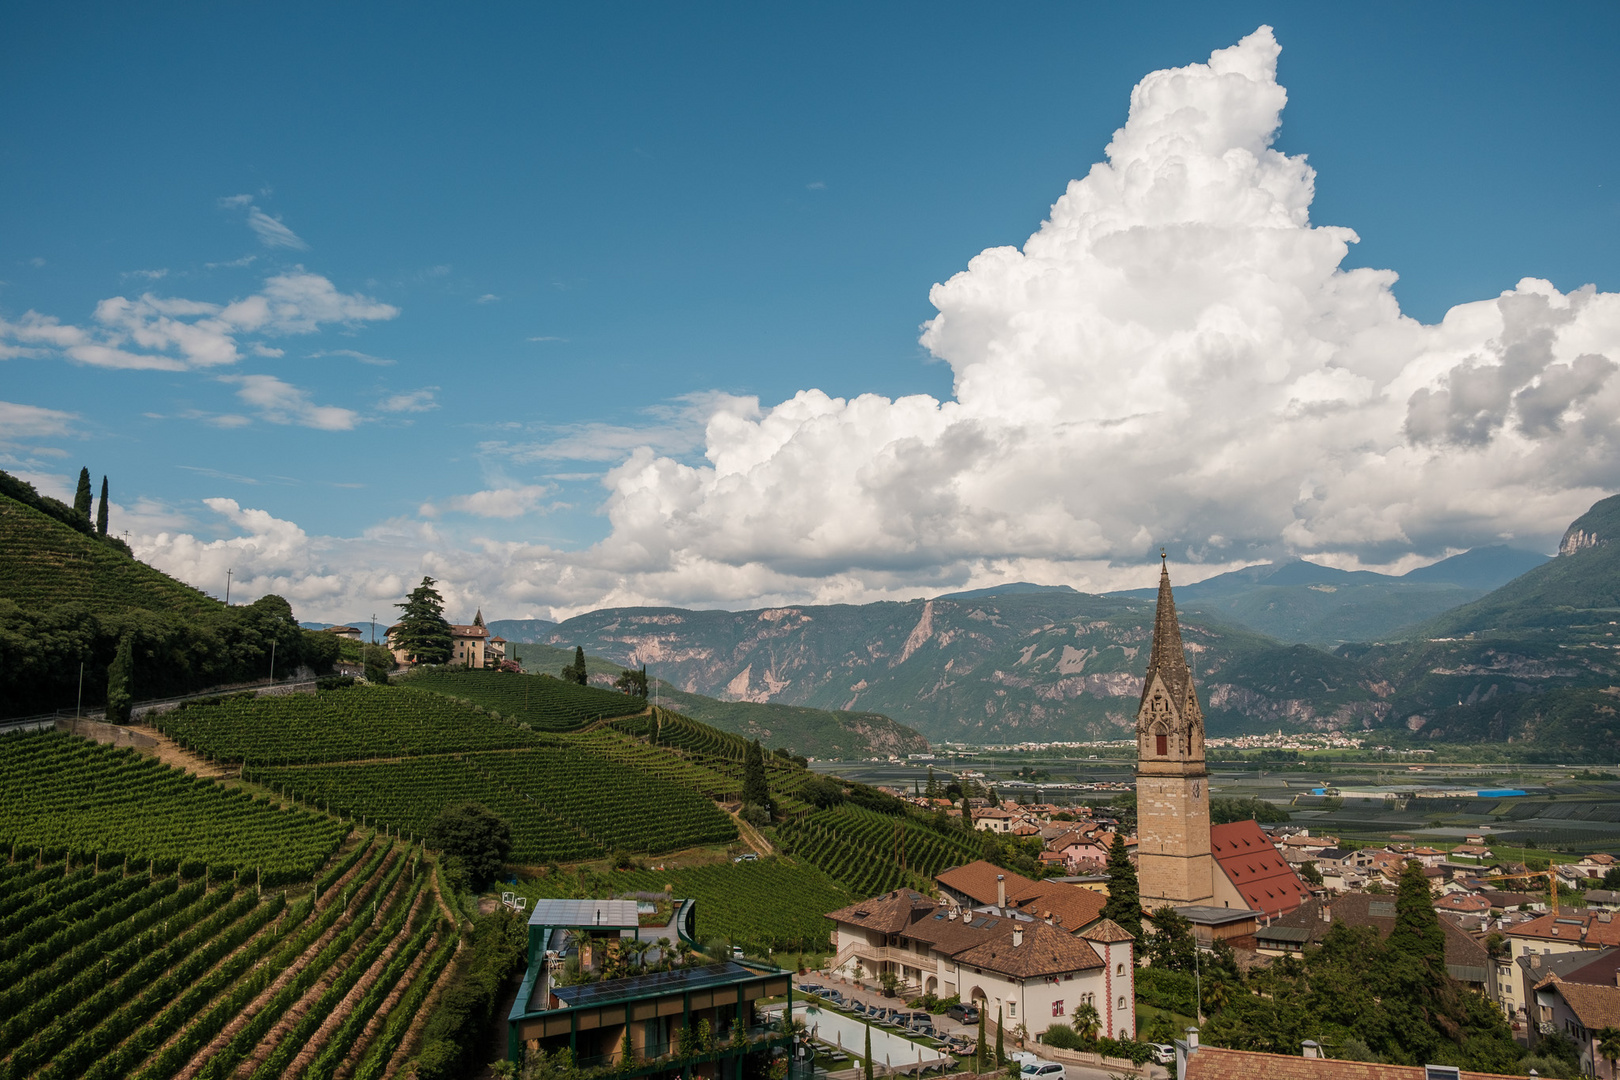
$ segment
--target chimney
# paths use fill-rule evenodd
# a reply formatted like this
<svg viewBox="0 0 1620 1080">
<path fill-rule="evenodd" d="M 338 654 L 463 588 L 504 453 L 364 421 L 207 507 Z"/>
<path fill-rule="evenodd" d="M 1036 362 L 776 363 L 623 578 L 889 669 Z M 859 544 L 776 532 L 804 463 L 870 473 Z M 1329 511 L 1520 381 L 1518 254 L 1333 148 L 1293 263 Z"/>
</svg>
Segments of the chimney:
<svg viewBox="0 0 1620 1080">
<path fill-rule="evenodd" d="M 1332 923 L 1332 912 L 1331 905 L 1324 902 L 1320 908 L 1320 913 L 1321 921 L 1325 923 Z"/>
<path fill-rule="evenodd" d="M 957 917 L 957 910 L 955 907 L 951 907 L 947 912 L 948 921 L 954 922 Z"/>
<path fill-rule="evenodd" d="M 1302 1045 L 1303 1051 L 1303 1057 L 1307 1059 L 1317 1059 L 1322 1057 L 1320 1046 L 1315 1040 L 1305 1040 Z"/>
<path fill-rule="evenodd" d="M 1189 1050 L 1197 1050 L 1199 1046 L 1199 1030 L 1195 1027 L 1190 1027 L 1186 1029 L 1187 1042 Z"/>
<path fill-rule="evenodd" d="M 997 874 L 997 908 L 1005 909 L 1006 898 L 1005 875 Z"/>
<path fill-rule="evenodd" d="M 1014 948 L 1021 946 L 1023 939 L 1023 928 L 1020 926 L 1015 926 L 1013 930 L 1012 940 L 1012 944 Z"/>
</svg>

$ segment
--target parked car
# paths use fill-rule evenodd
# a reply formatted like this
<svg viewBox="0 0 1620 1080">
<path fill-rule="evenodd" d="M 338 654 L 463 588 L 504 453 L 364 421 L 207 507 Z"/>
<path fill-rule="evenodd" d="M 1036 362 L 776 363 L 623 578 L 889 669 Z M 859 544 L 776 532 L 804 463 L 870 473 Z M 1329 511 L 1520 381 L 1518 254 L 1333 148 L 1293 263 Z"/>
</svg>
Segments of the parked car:
<svg viewBox="0 0 1620 1080">
<path fill-rule="evenodd" d="M 829 988 L 819 992 L 818 995 L 824 1000 L 832 1004 L 841 1006 L 845 1004 L 845 999 L 843 994 L 835 988 Z"/>
<path fill-rule="evenodd" d="M 1023 1065 L 1021 1076 L 1027 1080 L 1066 1080 L 1065 1068 L 1061 1063 L 1037 1062 Z"/>
<path fill-rule="evenodd" d="M 1153 1061 L 1160 1065 L 1169 1065 L 1175 1060 L 1174 1048 L 1168 1044 L 1151 1043 Z"/>
<path fill-rule="evenodd" d="M 798 990 L 803 993 L 819 993 L 823 988 L 818 984 L 802 983 L 798 985 Z"/>
<path fill-rule="evenodd" d="M 949 1007 L 944 1014 L 959 1023 L 968 1024 L 976 1024 L 979 1019 L 979 1010 L 974 1006 L 960 1003 Z"/>
<path fill-rule="evenodd" d="M 1039 1059 L 1034 1053 L 1026 1051 L 1018 1051 L 1008 1055 L 1009 1059 L 1017 1063 L 1021 1067 L 1030 1064 L 1039 1064 Z"/>
</svg>

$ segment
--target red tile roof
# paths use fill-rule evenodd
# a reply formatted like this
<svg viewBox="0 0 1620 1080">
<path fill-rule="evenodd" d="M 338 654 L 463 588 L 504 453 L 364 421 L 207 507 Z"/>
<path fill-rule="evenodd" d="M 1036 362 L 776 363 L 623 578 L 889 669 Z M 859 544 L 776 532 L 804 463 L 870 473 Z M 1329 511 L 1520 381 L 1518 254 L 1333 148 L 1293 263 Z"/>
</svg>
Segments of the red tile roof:
<svg viewBox="0 0 1620 1080">
<path fill-rule="evenodd" d="M 1275 848 L 1255 821 L 1249 820 L 1214 826 L 1210 830 L 1211 850 L 1215 860 L 1249 908 L 1274 916 L 1293 910 L 1312 894 L 1289 863 Z"/>
<path fill-rule="evenodd" d="M 1006 899 L 1011 904 L 1018 895 L 1037 890 L 1037 883 L 1011 871 L 998 867 L 984 860 L 945 870 L 937 875 L 935 880 L 945 887 L 968 897 L 976 904 L 995 904 L 998 900 L 997 875 L 1004 875 Z"/>
</svg>

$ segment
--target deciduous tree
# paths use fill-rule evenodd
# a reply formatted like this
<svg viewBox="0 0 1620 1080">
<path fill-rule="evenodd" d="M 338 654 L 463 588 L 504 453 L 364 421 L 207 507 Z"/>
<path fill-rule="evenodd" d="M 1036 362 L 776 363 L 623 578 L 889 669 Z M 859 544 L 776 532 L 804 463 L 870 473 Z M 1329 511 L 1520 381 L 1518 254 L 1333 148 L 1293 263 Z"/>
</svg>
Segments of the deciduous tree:
<svg viewBox="0 0 1620 1080">
<path fill-rule="evenodd" d="M 444 808 L 435 820 L 428 833 L 429 842 L 440 849 L 448 859 L 454 859 L 461 870 L 465 872 L 468 884 L 475 892 L 483 890 L 498 876 L 511 849 L 511 831 L 508 823 L 481 804 L 468 803 Z"/>
</svg>

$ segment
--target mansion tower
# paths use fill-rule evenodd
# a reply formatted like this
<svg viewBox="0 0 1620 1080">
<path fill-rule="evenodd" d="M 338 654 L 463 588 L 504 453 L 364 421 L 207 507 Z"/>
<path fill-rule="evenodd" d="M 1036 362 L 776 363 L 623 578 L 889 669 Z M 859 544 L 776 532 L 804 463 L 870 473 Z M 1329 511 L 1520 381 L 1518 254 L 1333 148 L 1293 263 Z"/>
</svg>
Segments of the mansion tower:
<svg viewBox="0 0 1620 1080">
<path fill-rule="evenodd" d="M 1215 904 L 1216 863 L 1212 855 L 1209 800 L 1204 742 L 1204 720 L 1185 656 L 1166 563 L 1161 570 L 1151 652 L 1137 718 L 1137 762 L 1138 872 L 1143 908 L 1150 911 L 1164 905 Z"/>
</svg>

